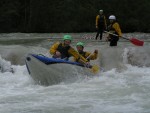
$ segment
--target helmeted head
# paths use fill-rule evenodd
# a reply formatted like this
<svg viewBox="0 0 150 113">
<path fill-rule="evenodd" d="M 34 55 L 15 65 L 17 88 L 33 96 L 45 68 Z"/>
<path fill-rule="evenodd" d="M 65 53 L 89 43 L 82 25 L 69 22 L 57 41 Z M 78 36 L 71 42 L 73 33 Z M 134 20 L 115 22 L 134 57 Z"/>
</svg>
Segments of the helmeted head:
<svg viewBox="0 0 150 113">
<path fill-rule="evenodd" d="M 114 15 L 110 15 L 109 18 L 110 23 L 112 23 L 116 21 L 116 17 Z"/>
<path fill-rule="evenodd" d="M 69 35 L 64 35 L 63 40 L 66 41 L 64 40 L 68 40 L 72 41 L 72 37 Z"/>
<path fill-rule="evenodd" d="M 110 15 L 109 18 L 109 20 L 116 20 L 116 17 L 114 15 Z"/>
<path fill-rule="evenodd" d="M 99 13 L 102 14 L 103 14 L 103 10 L 99 10 Z"/>
<path fill-rule="evenodd" d="M 76 45 L 76 47 L 79 53 L 83 51 L 84 47 L 84 43 L 82 42 L 78 42 Z"/>
<path fill-rule="evenodd" d="M 72 36 L 68 35 L 64 35 L 63 40 L 64 40 L 64 44 L 67 46 L 69 46 L 72 40 Z"/>
<path fill-rule="evenodd" d="M 79 41 L 76 45 L 76 46 L 80 46 L 84 47 L 84 43 L 80 42 Z"/>
</svg>

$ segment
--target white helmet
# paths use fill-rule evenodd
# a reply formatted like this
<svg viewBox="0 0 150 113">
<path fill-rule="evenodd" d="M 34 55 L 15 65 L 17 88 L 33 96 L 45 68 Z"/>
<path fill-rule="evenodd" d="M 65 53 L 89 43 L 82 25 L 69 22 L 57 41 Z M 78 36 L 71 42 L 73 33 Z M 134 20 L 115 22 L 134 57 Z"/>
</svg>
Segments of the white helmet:
<svg viewBox="0 0 150 113">
<path fill-rule="evenodd" d="M 116 20 L 116 17 L 114 15 L 111 15 L 110 14 L 109 19 L 113 20 Z"/>
<path fill-rule="evenodd" d="M 99 10 L 100 13 L 103 13 L 103 10 Z"/>
</svg>

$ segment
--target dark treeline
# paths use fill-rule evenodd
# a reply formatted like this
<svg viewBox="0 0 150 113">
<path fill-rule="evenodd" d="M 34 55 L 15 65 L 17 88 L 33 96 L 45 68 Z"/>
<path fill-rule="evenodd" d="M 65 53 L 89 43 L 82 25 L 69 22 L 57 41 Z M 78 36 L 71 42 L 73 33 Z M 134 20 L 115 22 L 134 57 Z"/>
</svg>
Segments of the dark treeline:
<svg viewBox="0 0 150 113">
<path fill-rule="evenodd" d="M 116 16 L 119 23 L 123 32 L 150 32 L 150 0 L 1 0 L 0 3 L 0 32 L 91 32 L 95 31 L 95 18 L 98 13 L 99 9 L 103 9 L 105 14 L 107 18 L 112 14 Z"/>
</svg>

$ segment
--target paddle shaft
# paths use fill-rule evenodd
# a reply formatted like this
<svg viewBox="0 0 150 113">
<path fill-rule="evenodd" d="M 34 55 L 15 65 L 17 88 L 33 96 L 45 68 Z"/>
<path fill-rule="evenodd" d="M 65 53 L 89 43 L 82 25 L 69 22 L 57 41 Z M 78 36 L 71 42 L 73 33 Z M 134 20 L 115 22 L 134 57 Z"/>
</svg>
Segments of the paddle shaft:
<svg viewBox="0 0 150 113">
<path fill-rule="evenodd" d="M 129 40 L 131 39 L 121 36 L 120 36 L 116 34 L 114 34 L 110 32 L 104 31 L 106 33 L 110 34 L 114 36 L 122 37 L 124 39 Z"/>
<path fill-rule="evenodd" d="M 128 38 L 114 34 L 110 32 L 104 31 L 105 32 L 114 36 L 122 37 L 124 39 L 128 40 L 132 43 L 137 46 L 143 46 L 144 45 L 144 41 L 139 40 L 135 38 L 130 38 L 132 39 Z"/>
<path fill-rule="evenodd" d="M 92 53 L 85 59 L 87 59 L 91 57 L 93 53 Z"/>
</svg>

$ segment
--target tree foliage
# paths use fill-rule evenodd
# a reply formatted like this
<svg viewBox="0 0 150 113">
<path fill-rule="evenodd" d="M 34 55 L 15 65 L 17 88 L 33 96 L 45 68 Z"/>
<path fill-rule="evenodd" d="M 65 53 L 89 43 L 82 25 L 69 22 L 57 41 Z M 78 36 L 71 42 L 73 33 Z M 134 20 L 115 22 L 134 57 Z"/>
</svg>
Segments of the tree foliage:
<svg viewBox="0 0 150 113">
<path fill-rule="evenodd" d="M 1 0 L 0 3 L 0 32 L 91 32 L 95 31 L 95 18 L 98 13 L 99 9 L 103 9 L 105 14 L 108 19 L 109 15 L 114 14 L 117 18 L 117 20 L 120 24 L 121 28 L 123 32 L 150 32 L 150 18 L 149 20 L 150 14 L 150 1 L 148 0 L 93 0 L 53 0 L 55 1 L 49 0 Z"/>
</svg>

